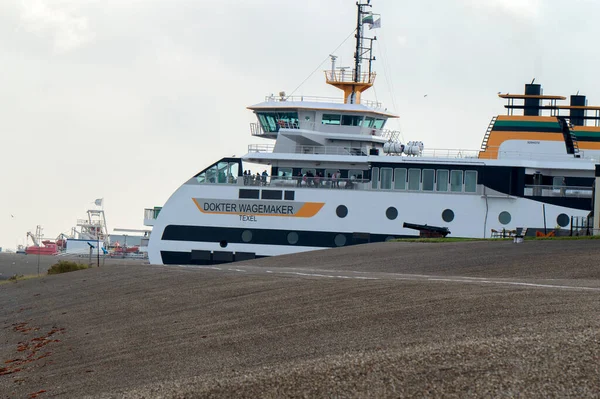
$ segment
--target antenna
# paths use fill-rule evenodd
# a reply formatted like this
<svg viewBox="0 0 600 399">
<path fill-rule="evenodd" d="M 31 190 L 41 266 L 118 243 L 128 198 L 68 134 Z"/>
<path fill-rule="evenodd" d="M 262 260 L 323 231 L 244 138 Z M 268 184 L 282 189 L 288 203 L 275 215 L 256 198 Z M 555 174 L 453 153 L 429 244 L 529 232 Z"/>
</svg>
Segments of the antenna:
<svg viewBox="0 0 600 399">
<path fill-rule="evenodd" d="M 534 84 L 535 80 L 535 79 L 534 77 L 531 83 L 532 84 Z"/>
<path fill-rule="evenodd" d="M 336 60 L 338 57 L 334 55 L 330 54 L 330 55 L 332 66 L 331 65 L 332 76 L 335 72 L 335 66 Z"/>
</svg>

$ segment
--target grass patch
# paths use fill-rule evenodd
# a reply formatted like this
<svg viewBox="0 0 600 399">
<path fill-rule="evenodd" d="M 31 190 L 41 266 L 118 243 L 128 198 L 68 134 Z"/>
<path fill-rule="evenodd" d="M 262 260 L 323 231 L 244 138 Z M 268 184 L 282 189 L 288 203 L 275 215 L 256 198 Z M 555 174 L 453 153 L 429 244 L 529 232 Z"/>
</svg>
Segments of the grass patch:
<svg viewBox="0 0 600 399">
<path fill-rule="evenodd" d="M 525 237 L 526 240 L 535 240 L 546 241 L 551 240 L 559 241 L 580 240 L 596 240 L 600 239 L 600 236 L 596 235 L 597 236 L 570 236 L 548 237 Z"/>
<path fill-rule="evenodd" d="M 51 275 L 64 273 L 71 272 L 79 270 L 87 269 L 88 267 L 87 265 L 78 263 L 71 261 L 62 260 L 57 263 L 51 266 L 48 270 L 48 275 Z"/>
<path fill-rule="evenodd" d="M 0 281 L 0 285 L 5 284 L 13 283 L 17 283 L 19 281 L 27 280 L 37 278 L 42 276 L 34 275 L 20 275 L 16 274 L 9 278 L 10 279 Z"/>
<path fill-rule="evenodd" d="M 442 243 L 461 242 L 482 241 L 486 241 L 489 239 L 475 238 L 466 238 L 449 237 L 445 238 L 404 238 L 392 240 L 389 241 L 396 242 L 408 242 L 429 243 Z"/>
<path fill-rule="evenodd" d="M 513 241 L 513 237 L 497 238 L 467 238 L 449 237 L 447 238 L 406 238 L 390 240 L 392 242 L 400 242 L 423 243 L 443 243 L 462 242 L 485 241 Z M 561 236 L 557 237 L 523 237 L 528 241 L 559 241 L 582 240 L 596 240 L 600 239 L 600 236 Z"/>
</svg>

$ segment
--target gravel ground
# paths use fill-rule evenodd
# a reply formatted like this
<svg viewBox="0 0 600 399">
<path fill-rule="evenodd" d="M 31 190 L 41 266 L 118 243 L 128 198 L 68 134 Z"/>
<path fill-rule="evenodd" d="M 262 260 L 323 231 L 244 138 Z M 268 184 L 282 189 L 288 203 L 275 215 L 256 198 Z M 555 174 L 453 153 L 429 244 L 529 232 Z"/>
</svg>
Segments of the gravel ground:
<svg viewBox="0 0 600 399">
<path fill-rule="evenodd" d="M 269 398 L 290 397 L 600 397 L 600 241 L 537 241 L 516 245 L 509 242 L 432 243 L 384 243 L 300 254 L 208 268 L 152 266 L 125 262 L 87 270 L 0 285 L 0 361 L 0 391 L 3 397 L 133 398 L 174 397 L 194 398 L 227 397 Z M 0 273 L 10 273 L 19 265 L 14 256 L 1 255 Z"/>
</svg>

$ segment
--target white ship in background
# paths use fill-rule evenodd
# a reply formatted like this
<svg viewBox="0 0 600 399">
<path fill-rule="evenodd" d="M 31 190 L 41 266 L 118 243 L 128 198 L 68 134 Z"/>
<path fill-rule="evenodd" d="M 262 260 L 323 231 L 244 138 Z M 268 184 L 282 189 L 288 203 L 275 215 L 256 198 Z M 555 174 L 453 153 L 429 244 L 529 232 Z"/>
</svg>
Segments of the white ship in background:
<svg viewBox="0 0 600 399">
<path fill-rule="evenodd" d="M 594 186 L 600 154 L 600 107 L 588 107 L 585 96 L 572 95 L 570 105 L 560 104 L 567 97 L 544 95 L 540 85 L 532 83 L 525 86 L 525 94 L 504 94 L 499 96 L 507 101 L 507 115 L 493 117 L 485 134 L 480 151 L 429 150 L 419 140 L 400 144 L 398 132 L 385 130 L 389 120 L 398 117 L 378 104 L 362 100 L 363 93 L 374 85 L 376 74 L 371 70 L 373 38 L 365 37 L 364 24 L 379 25 L 368 3 L 359 3 L 354 70 L 335 68 L 335 56 L 330 70 L 325 71 L 326 82 L 343 91 L 342 101 L 290 97 L 282 93 L 250 107 L 258 119 L 251 126 L 251 135 L 270 141 L 262 145 L 251 145 L 243 158 L 223 158 L 203 169 L 175 191 L 163 207 L 146 210 L 145 224 L 153 227 L 148 249 L 150 262 L 156 264 L 213 264 L 421 235 L 490 238 L 502 230 L 531 234 L 556 228 L 592 232 L 591 219 L 594 200 Z M 265 169 L 266 175 L 246 175 L 251 163 Z"/>
</svg>

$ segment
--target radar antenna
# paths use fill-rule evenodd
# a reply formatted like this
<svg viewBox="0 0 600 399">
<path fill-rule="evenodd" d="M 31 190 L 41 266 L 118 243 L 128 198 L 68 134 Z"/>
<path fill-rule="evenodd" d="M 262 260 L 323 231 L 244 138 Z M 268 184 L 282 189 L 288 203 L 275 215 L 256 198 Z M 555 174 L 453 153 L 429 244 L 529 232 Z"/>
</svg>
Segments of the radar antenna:
<svg viewBox="0 0 600 399">
<path fill-rule="evenodd" d="M 351 76 L 346 75 L 342 69 L 335 67 L 336 56 L 331 55 L 332 67 L 331 71 L 325 71 L 327 83 L 332 85 L 344 91 L 344 103 L 360 104 L 361 93 L 373 86 L 376 74 L 372 70 L 372 61 L 376 60 L 373 54 L 373 42 L 378 39 L 375 35 L 373 38 L 364 36 L 364 25 L 369 24 L 371 28 L 380 26 L 380 20 L 375 21 L 374 16 L 379 15 L 366 10 L 371 7 L 370 0 L 360 0 L 356 2 L 357 8 L 357 25 L 355 33 L 356 43 L 354 57 L 355 63 Z M 368 71 L 363 73 L 363 61 L 368 61 Z"/>
</svg>

